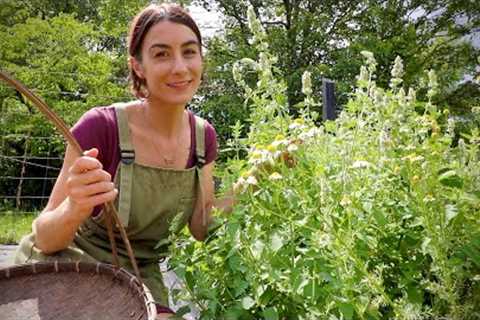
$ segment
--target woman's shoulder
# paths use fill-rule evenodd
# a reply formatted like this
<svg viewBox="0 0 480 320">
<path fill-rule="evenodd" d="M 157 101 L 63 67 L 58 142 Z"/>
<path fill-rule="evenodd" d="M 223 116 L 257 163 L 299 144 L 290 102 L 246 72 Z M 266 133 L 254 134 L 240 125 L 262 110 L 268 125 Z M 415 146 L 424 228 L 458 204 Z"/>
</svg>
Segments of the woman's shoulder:
<svg viewBox="0 0 480 320">
<path fill-rule="evenodd" d="M 217 143 L 217 137 L 215 129 L 213 125 L 205 119 L 196 115 L 191 111 L 189 111 L 191 121 L 191 125 L 192 129 L 196 127 L 198 119 L 202 119 L 204 124 L 204 130 L 205 152 L 205 156 L 206 164 L 210 163 L 216 159 L 218 153 L 217 148 L 218 148 Z M 196 130 L 192 130 L 192 150 L 196 150 Z"/>
<path fill-rule="evenodd" d="M 105 106 L 94 107 L 85 112 L 75 125 L 74 128 L 81 126 L 86 126 L 90 128 L 90 129 L 99 125 L 103 128 L 106 124 L 107 128 L 110 123 L 116 125 L 115 105 Z"/>
<path fill-rule="evenodd" d="M 190 114 L 191 124 L 196 126 L 198 120 L 199 121 L 203 121 L 204 125 L 205 136 L 209 138 L 213 138 L 214 136 L 216 139 L 216 131 L 214 127 L 209 121 L 202 117 L 196 114 L 192 111 L 188 109 L 189 116 Z"/>
<path fill-rule="evenodd" d="M 109 106 L 104 106 L 94 107 L 84 113 L 71 130 L 73 134 L 83 149 L 86 150 L 94 147 L 100 150 L 98 158 L 104 165 L 108 165 L 112 160 L 117 151 L 118 141 L 117 122 L 114 104 Z"/>
<path fill-rule="evenodd" d="M 138 101 L 132 101 L 128 102 L 116 103 L 108 106 L 100 106 L 94 107 L 85 112 L 75 125 L 74 128 L 79 127 L 85 126 L 91 129 L 95 129 L 96 128 L 106 130 L 117 130 L 117 118 L 115 109 L 119 107 L 126 108 L 130 106 L 134 106 L 138 104 Z"/>
</svg>

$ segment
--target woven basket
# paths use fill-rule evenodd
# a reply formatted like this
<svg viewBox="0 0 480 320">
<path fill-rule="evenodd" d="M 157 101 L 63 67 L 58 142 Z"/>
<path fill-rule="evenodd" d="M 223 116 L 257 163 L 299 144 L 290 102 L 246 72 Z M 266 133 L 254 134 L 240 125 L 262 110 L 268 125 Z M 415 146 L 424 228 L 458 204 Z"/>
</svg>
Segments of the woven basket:
<svg viewBox="0 0 480 320">
<path fill-rule="evenodd" d="M 39 263 L 21 265 L 0 269 L 0 318 L 4 320 L 38 320 L 56 319 L 68 320 L 72 319 L 81 320 L 92 319 L 111 320 L 153 320 L 156 316 L 156 307 L 152 296 L 147 288 L 139 282 L 137 278 L 123 269 L 118 269 L 111 265 L 101 263 L 65 262 L 43 262 Z"/>
</svg>

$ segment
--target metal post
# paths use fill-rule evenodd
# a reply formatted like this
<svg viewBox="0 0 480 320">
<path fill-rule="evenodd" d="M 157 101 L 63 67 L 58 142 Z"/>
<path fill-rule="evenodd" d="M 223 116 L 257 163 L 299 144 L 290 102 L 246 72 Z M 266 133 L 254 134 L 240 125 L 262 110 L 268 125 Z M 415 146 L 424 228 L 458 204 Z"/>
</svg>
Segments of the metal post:
<svg viewBox="0 0 480 320">
<path fill-rule="evenodd" d="M 324 78 L 322 81 L 322 86 L 323 108 L 323 117 L 322 115 L 323 120 L 334 120 L 337 116 L 336 112 L 335 91 L 335 82 L 329 79 Z"/>
</svg>

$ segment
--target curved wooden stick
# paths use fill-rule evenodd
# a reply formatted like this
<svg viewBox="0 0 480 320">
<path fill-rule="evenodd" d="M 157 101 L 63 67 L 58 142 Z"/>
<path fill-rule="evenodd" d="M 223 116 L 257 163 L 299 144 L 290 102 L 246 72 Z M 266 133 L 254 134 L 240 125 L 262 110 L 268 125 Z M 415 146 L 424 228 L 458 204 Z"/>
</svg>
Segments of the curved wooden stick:
<svg viewBox="0 0 480 320">
<path fill-rule="evenodd" d="M 71 133 L 68 127 L 62 119 L 50 109 L 46 103 L 32 92 L 20 82 L 1 70 L 0 71 L 0 79 L 4 81 L 12 87 L 17 90 L 32 102 L 54 125 L 73 148 L 79 157 L 83 155 L 83 150 L 76 139 Z M 125 230 L 118 217 L 118 214 L 112 202 L 107 202 L 105 205 L 105 212 L 108 216 L 106 220 L 108 234 L 112 249 L 114 263 L 116 267 L 120 268 L 118 257 L 117 250 L 112 228 L 112 219 L 119 231 L 126 247 L 129 258 L 137 278 L 142 283 L 143 283 L 128 237 Z"/>
</svg>

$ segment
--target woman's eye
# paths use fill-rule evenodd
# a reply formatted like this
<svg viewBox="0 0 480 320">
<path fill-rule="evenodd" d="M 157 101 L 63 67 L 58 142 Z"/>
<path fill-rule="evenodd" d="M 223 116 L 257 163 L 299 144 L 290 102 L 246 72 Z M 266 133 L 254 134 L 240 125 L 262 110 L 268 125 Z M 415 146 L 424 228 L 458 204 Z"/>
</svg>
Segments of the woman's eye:
<svg viewBox="0 0 480 320">
<path fill-rule="evenodd" d="M 155 53 L 155 57 L 164 58 L 162 57 L 167 57 L 168 55 L 169 54 L 165 51 L 163 51 Z"/>
<path fill-rule="evenodd" d="M 188 49 L 184 51 L 184 54 L 187 55 L 191 56 L 196 54 L 197 52 L 196 50 L 192 49 Z"/>
</svg>

